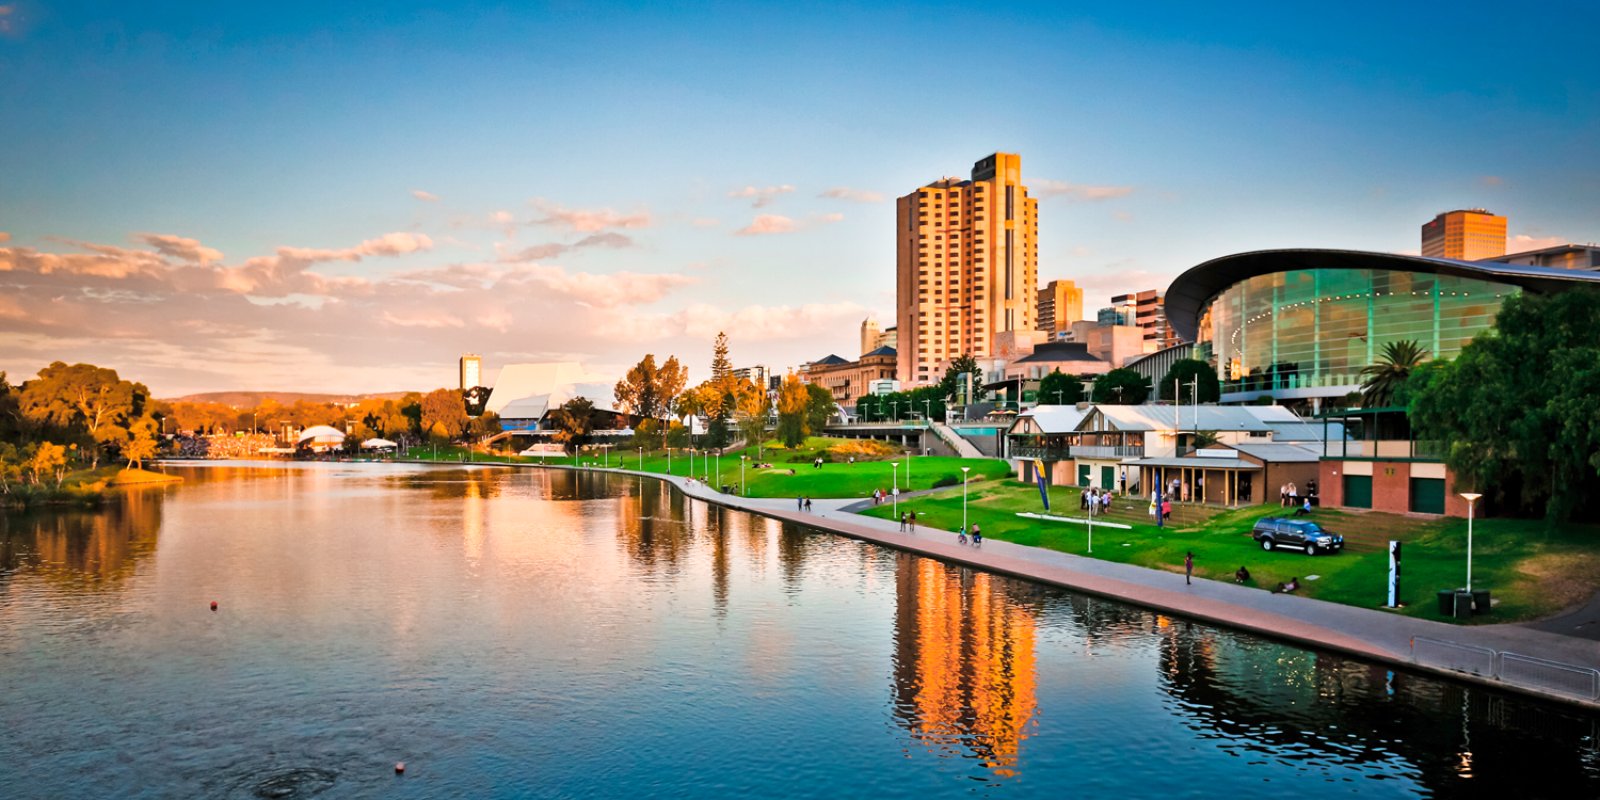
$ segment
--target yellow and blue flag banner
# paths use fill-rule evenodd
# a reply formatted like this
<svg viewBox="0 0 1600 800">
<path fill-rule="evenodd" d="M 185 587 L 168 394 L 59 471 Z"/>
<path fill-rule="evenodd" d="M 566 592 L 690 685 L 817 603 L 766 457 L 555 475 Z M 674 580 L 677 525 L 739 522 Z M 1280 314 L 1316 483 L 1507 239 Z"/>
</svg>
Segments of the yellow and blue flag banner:
<svg viewBox="0 0 1600 800">
<path fill-rule="evenodd" d="M 1044 510 L 1049 512 L 1050 508 L 1050 504 L 1048 496 L 1044 465 L 1041 459 L 1034 459 L 1034 468 L 1036 481 L 1040 492 Z"/>
</svg>

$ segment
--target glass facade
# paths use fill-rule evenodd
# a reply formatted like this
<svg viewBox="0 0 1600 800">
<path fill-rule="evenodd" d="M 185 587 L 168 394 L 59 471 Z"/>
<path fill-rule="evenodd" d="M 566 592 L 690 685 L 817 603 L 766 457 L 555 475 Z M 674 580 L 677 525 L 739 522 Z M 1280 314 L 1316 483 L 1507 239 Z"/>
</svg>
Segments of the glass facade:
<svg viewBox="0 0 1600 800">
<path fill-rule="evenodd" d="M 1334 269 L 1305 269 L 1259 275 L 1234 284 L 1210 301 L 1200 320 L 1196 358 L 1210 358 L 1217 366 L 1224 394 L 1255 391 L 1290 392 L 1299 397 L 1341 395 L 1360 384 L 1360 370 L 1378 360 L 1387 343 L 1413 339 L 1433 358 L 1452 358 L 1477 334 L 1491 328 L 1503 300 L 1519 290 L 1514 286 L 1475 279 L 1405 271 Z"/>
</svg>

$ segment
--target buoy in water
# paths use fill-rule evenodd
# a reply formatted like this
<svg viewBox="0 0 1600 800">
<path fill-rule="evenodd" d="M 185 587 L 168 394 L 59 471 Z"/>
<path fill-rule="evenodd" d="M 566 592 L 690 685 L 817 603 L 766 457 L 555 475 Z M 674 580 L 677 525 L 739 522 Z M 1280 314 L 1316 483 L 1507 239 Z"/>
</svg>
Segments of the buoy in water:
<svg viewBox="0 0 1600 800">
<path fill-rule="evenodd" d="M 210 608 L 213 612 L 218 610 L 218 602 L 213 600 L 210 604 Z"/>
<path fill-rule="evenodd" d="M 405 766 L 404 762 L 397 762 L 394 767 L 396 775 L 403 774 L 405 770 Z"/>
</svg>

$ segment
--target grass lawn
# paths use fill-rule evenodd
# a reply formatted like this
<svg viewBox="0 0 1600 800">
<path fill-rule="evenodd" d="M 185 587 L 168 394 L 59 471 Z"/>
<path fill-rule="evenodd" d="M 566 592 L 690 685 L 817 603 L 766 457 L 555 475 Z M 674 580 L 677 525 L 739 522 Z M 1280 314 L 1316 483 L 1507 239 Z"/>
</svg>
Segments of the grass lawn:
<svg viewBox="0 0 1600 800">
<path fill-rule="evenodd" d="M 1122 502 L 1108 519 L 1133 525 L 1131 531 L 1095 526 L 1093 557 L 1181 573 L 1184 553 L 1194 551 L 1197 577 L 1228 581 L 1241 564 L 1250 569 L 1253 585 L 1267 590 L 1292 577 L 1302 578 L 1300 594 L 1338 603 L 1376 608 L 1384 603 L 1387 581 L 1387 540 L 1403 541 L 1402 614 L 1439 621 L 1435 592 L 1465 584 L 1466 528 L 1465 520 L 1319 510 L 1311 518 L 1346 538 L 1346 550 L 1338 555 L 1310 557 L 1298 551 L 1262 551 L 1249 534 L 1256 519 L 1284 512 L 1277 506 L 1257 506 L 1206 515 L 1197 512 L 1173 527 L 1158 528 L 1133 513 L 1139 504 Z M 1474 523 L 1473 587 L 1491 590 L 1498 603 L 1492 615 L 1475 618 L 1476 622 L 1505 622 L 1547 616 L 1586 599 L 1600 587 L 1600 526 L 1571 525 L 1548 530 L 1543 521 L 1480 519 Z M 1086 526 L 1021 518 L 1016 511 L 1041 511 L 1037 488 L 1012 481 L 973 484 L 968 490 L 968 521 L 982 526 L 985 537 L 1087 555 Z M 953 532 L 961 523 L 961 492 L 958 488 L 902 502 L 901 510 L 916 510 L 922 528 Z M 1079 516 L 1076 488 L 1051 486 L 1052 507 L 1060 516 Z M 873 516 L 892 518 L 890 505 L 862 512 Z"/>
<path fill-rule="evenodd" d="M 819 454 L 847 440 L 812 436 L 801 446 L 790 450 L 772 442 L 765 443 L 758 454 L 756 446 L 728 451 L 720 457 L 720 477 L 717 458 L 693 457 L 693 476 L 715 485 L 739 486 L 741 455 L 749 455 L 744 474 L 748 497 L 869 498 L 874 488 L 891 489 L 897 476 L 901 491 L 929 489 L 939 480 L 959 484 L 962 466 L 968 467 L 974 479 L 998 480 L 1009 475 L 1009 466 L 1004 460 L 925 456 L 862 460 L 851 463 L 836 461 L 814 468 L 811 463 Z M 585 452 L 580 456 L 546 457 L 542 463 L 571 465 L 581 462 L 662 474 L 668 473 L 669 460 L 665 452 L 644 452 L 642 462 L 639 451 L 615 447 L 606 452 Z M 439 447 L 436 459 L 431 447 L 414 447 L 406 458 L 461 463 L 465 450 L 461 447 Z M 474 462 L 541 463 L 541 458 L 473 453 Z M 690 456 L 675 450 L 670 459 L 671 475 L 690 476 Z M 771 468 L 756 467 L 757 463 L 771 463 Z"/>
</svg>

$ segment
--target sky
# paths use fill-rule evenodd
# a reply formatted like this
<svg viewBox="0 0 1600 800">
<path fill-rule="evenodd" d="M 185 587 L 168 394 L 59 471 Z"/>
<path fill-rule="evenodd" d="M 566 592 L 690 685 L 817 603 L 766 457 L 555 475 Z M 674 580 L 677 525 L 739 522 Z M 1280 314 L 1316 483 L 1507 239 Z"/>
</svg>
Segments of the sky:
<svg viewBox="0 0 1600 800">
<path fill-rule="evenodd" d="M 1600 24 L 1600 4 L 1302 4 L 1082 3 L 811 4 L 387 3 L 83 3 L 0 0 L 0 367 L 17 383 L 55 359 L 108 365 L 164 396 L 228 389 L 373 392 L 453 386 L 458 355 L 481 353 L 489 376 L 507 362 L 578 360 L 594 385 L 607 385 L 646 353 L 678 357 L 703 379 L 716 332 L 727 331 L 734 362 L 783 369 L 832 353 L 855 357 L 863 318 L 893 325 L 894 199 L 996 151 L 1021 153 L 1024 181 L 1040 200 L 1040 281 L 1069 277 L 1085 288 L 1089 316 L 1114 293 L 1164 287 L 1186 268 L 1229 253 L 1276 247 L 1331 247 L 1415 253 L 1421 224 L 1449 208 L 1484 207 L 1510 218 L 1511 249 L 1600 240 L 1600 62 L 1562 36 Z"/>
</svg>

